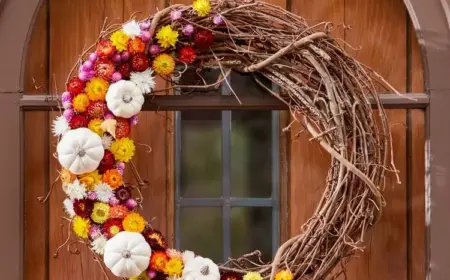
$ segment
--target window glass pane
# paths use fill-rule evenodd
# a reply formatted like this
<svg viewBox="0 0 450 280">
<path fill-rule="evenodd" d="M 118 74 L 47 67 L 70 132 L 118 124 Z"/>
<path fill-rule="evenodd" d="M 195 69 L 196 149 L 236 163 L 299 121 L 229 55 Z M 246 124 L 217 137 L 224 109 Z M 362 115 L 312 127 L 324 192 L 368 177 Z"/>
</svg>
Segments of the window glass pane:
<svg viewBox="0 0 450 280">
<path fill-rule="evenodd" d="M 234 197 L 270 197 L 272 185 L 272 111 L 232 111 L 232 117 L 231 140 L 231 194 Z"/>
<path fill-rule="evenodd" d="M 237 95 L 249 95 L 254 96 L 269 95 L 271 94 L 267 91 L 256 82 L 254 76 L 259 81 L 263 83 L 267 88 L 271 89 L 271 83 L 261 75 L 257 73 L 239 73 L 233 71 L 230 76 L 231 85 L 233 89 Z M 226 87 L 228 85 L 222 85 Z"/>
<path fill-rule="evenodd" d="M 262 261 L 270 261 L 272 257 L 272 208 L 268 207 L 233 207 L 231 213 L 231 251 L 233 257 L 238 257 L 244 254 L 258 250 L 262 252 Z"/>
<path fill-rule="evenodd" d="M 200 198 L 207 197 L 221 197 L 221 192 L 222 179 L 221 132 L 221 111 L 186 111 L 181 113 L 181 138 L 180 179 L 180 193 L 181 197 L 196 197 Z"/>
<path fill-rule="evenodd" d="M 214 84 L 221 79 L 221 71 L 218 69 L 201 69 L 196 67 L 190 66 L 185 71 L 182 75 L 179 82 L 180 85 L 197 85 L 201 86 Z M 189 88 L 180 88 L 179 94 L 183 95 L 188 94 L 194 94 L 203 95 L 207 94 L 210 95 L 220 95 L 221 91 L 220 84 L 213 88 L 195 88 L 197 89 Z"/>
<path fill-rule="evenodd" d="M 222 262 L 223 255 L 222 219 L 222 209 L 218 207 L 204 208 L 197 208 L 185 207 L 180 209 L 180 242 L 181 250 L 191 250 L 200 255 L 210 258 L 216 262 Z"/>
</svg>

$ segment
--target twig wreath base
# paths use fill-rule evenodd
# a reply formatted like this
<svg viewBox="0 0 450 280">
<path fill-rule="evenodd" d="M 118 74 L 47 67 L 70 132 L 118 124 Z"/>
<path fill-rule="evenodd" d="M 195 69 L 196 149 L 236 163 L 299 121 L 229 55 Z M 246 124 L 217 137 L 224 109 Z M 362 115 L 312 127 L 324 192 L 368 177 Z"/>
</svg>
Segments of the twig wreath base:
<svg viewBox="0 0 450 280">
<path fill-rule="evenodd" d="M 112 249 L 108 245 L 119 231 L 141 233 L 153 251 L 147 265 L 137 279 L 164 278 L 197 280 L 210 275 L 207 279 L 217 280 L 211 264 L 202 264 L 197 276 L 192 276 L 194 269 L 181 253 L 167 248 L 163 236 L 136 212 L 141 199 L 131 197 L 130 188 L 120 180 L 127 161 L 139 183 L 135 190 L 145 185 L 131 162 L 135 144 L 128 137 L 130 126 L 135 124 L 146 93 L 156 93 L 154 77 L 160 75 L 170 86 L 162 90 L 182 89 L 192 90 L 211 89 L 223 84 L 240 100 L 226 80 L 230 72 L 250 73 L 261 87 L 284 102 L 289 108 L 293 119 L 312 135 L 311 141 L 317 141 L 332 157 L 324 193 L 313 215 L 302 227 L 300 233 L 281 245 L 271 263 L 263 263 L 256 252 L 231 260 L 220 266 L 220 274 L 227 279 L 325 279 L 339 263 L 363 248 L 365 233 L 380 217 L 384 202 L 381 192 L 385 171 L 396 171 L 392 158 L 391 136 L 386 115 L 377 97 L 377 88 L 381 87 L 396 92 L 382 77 L 350 56 L 329 34 L 331 24 L 327 23 L 313 27 L 308 26 L 304 19 L 277 6 L 255 0 L 214 1 L 196 0 L 192 6 L 172 5 L 139 22 L 132 20 L 122 25 L 115 24 L 105 25 L 96 43 L 85 51 L 67 79 L 67 90 L 61 99 L 65 112 L 55 122 L 53 130 L 60 139 L 58 146 L 58 157 L 63 168 L 61 174 L 64 189 L 69 197 L 64 203 L 79 242 L 90 244 L 93 252 L 100 257 Z M 217 69 L 221 73 L 215 84 L 207 84 L 201 74 L 201 69 Z M 190 69 L 195 69 L 193 76 L 200 82 L 185 85 Z M 280 91 L 274 92 L 263 83 L 263 78 L 280 87 Z M 376 99 L 378 108 L 376 117 L 369 104 L 368 98 Z M 85 146 L 77 146 L 73 156 L 73 142 L 79 144 L 78 139 L 88 139 Z M 183 260 L 175 273 L 175 264 L 167 264 L 177 257 Z M 114 268 L 112 273 L 131 279 L 130 275 Z M 132 258 L 133 251 L 125 251 L 123 258 Z M 67 140 L 69 132 L 75 135 L 73 141 Z M 93 161 L 82 162 L 88 155 Z M 97 48 L 93 53 L 87 54 L 91 48 Z M 78 67 L 78 75 L 71 77 Z M 74 162 L 80 157 L 81 165 Z"/>
</svg>

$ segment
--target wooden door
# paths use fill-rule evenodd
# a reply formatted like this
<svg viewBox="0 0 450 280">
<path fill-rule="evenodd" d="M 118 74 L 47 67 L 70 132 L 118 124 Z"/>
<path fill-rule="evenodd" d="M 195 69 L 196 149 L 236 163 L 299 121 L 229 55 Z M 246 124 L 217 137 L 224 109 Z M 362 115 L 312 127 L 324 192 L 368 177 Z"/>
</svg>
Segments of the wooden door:
<svg viewBox="0 0 450 280">
<path fill-rule="evenodd" d="M 399 279 L 412 280 L 424 279 L 424 145 L 424 112 L 420 110 L 398 109 L 388 111 L 394 139 L 395 162 L 400 172 L 401 186 L 392 175 L 387 178 L 385 188 L 386 208 L 382 219 L 372 232 L 368 234 L 366 251 L 350 261 L 347 271 L 337 279 L 361 280 L 372 279 L 395 280 Z M 25 279 L 41 280 L 72 279 L 103 279 L 103 272 L 85 245 L 73 244 L 70 252 L 64 247 L 60 248 L 58 255 L 54 258 L 59 246 L 68 239 L 68 222 L 63 219 L 62 203 L 64 196 L 59 183 L 54 184 L 57 175 L 57 162 L 53 155 L 55 148 L 55 142 L 49 129 L 52 120 L 58 113 L 36 112 L 25 112 Z M 333 35 L 346 41 L 347 50 L 380 73 L 401 92 L 423 92 L 422 70 L 419 48 L 402 0 L 344 0 L 269 0 L 274 4 L 282 6 L 306 18 L 311 25 L 324 21 L 334 22 Z M 121 21 L 129 18 L 137 10 L 146 15 L 171 3 L 189 4 L 191 0 L 108 0 L 79 0 L 75 1 L 46 0 L 41 9 L 32 35 L 27 62 L 26 91 L 31 94 L 60 93 L 64 87 L 65 79 L 73 64 L 85 47 L 94 42 L 105 19 Z M 146 112 L 141 115 L 139 126 L 131 133 L 136 142 L 138 151 L 134 161 L 142 177 L 149 180 L 150 186 L 143 191 L 144 203 L 144 215 L 172 241 L 174 208 L 173 197 L 173 112 Z M 321 194 L 329 159 L 316 143 L 310 143 L 308 134 L 300 132 L 299 127 L 294 126 L 289 132 L 282 135 L 283 151 L 285 158 L 282 180 L 289 187 L 281 194 L 282 209 L 288 209 L 281 227 L 282 240 L 299 232 L 304 221 L 311 215 Z M 46 204 L 37 200 L 51 189 L 52 193 Z M 151 153 L 146 145 L 151 145 Z"/>
</svg>

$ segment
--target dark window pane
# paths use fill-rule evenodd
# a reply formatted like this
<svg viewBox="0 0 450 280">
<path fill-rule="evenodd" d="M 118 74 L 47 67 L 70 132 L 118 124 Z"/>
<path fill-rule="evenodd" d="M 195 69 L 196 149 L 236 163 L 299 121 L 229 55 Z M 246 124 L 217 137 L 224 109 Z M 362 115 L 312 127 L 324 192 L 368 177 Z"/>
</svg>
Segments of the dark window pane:
<svg viewBox="0 0 450 280">
<path fill-rule="evenodd" d="M 180 78 L 179 85 L 199 86 L 212 85 L 218 82 L 221 78 L 221 71 L 217 69 L 202 69 L 190 66 L 185 71 Z M 213 87 L 203 88 L 185 88 L 181 87 L 178 94 L 184 95 L 188 94 L 205 95 L 220 95 L 221 92 L 220 84 Z"/>
<path fill-rule="evenodd" d="M 210 258 L 216 262 L 222 262 L 223 255 L 222 216 L 222 209 L 217 207 L 205 208 L 197 208 L 185 207 L 180 209 L 180 242 L 181 250 L 191 250 L 200 255 Z"/>
<path fill-rule="evenodd" d="M 262 252 L 262 261 L 269 261 L 272 257 L 272 208 L 268 207 L 233 207 L 231 213 L 231 249 L 233 257 L 238 257 L 244 254 L 258 250 Z"/>
<path fill-rule="evenodd" d="M 232 111 L 232 117 L 231 140 L 231 195 L 234 197 L 271 197 L 272 177 L 272 111 Z"/>
<path fill-rule="evenodd" d="M 181 135 L 180 182 L 180 193 L 182 197 L 220 197 L 222 192 L 221 190 L 222 180 L 221 133 L 221 111 L 187 111 L 181 113 Z"/>
<path fill-rule="evenodd" d="M 257 73 L 239 73 L 233 71 L 230 76 L 231 85 L 237 96 L 244 95 L 258 96 L 265 95 L 270 95 L 270 93 L 258 84 L 255 80 L 255 77 L 259 81 L 263 83 L 267 88 L 271 89 L 271 83 L 261 75 Z M 222 86 L 227 87 L 225 84 Z"/>
</svg>

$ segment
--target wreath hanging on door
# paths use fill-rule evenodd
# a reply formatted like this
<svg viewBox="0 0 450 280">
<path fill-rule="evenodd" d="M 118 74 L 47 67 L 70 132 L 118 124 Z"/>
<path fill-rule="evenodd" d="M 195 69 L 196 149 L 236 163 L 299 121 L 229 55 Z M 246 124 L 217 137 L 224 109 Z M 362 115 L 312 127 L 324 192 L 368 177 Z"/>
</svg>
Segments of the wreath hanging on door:
<svg viewBox="0 0 450 280">
<path fill-rule="evenodd" d="M 118 277 L 134 279 L 239 280 L 261 280 L 324 279 L 338 263 L 363 247 L 364 233 L 379 219 L 384 203 L 381 193 L 381 187 L 385 171 L 392 165 L 389 156 L 391 141 L 386 115 L 377 97 L 377 87 L 381 86 L 394 91 L 380 76 L 348 55 L 327 32 L 314 31 L 302 18 L 274 5 L 255 0 L 195 0 L 192 6 L 173 5 L 139 22 L 132 20 L 120 26 L 112 25 L 103 29 L 92 53 L 82 53 L 83 60 L 75 66 L 68 78 L 66 91 L 61 96 L 64 113 L 53 122 L 53 133 L 58 137 L 57 156 L 62 167 L 60 172 L 63 188 L 68 197 L 63 203 L 76 235 L 90 245 L 92 251 L 102 257 L 105 265 Z M 323 196 L 315 212 L 302 228 L 301 233 L 282 244 L 271 263 L 260 262 L 258 251 L 218 266 L 209 259 L 198 256 L 190 251 L 181 252 L 168 248 L 164 236 L 138 213 L 139 200 L 135 195 L 140 187 L 126 185 L 123 180 L 124 169 L 128 163 L 135 172 L 131 160 L 135 152 L 135 145 L 129 135 L 132 126 L 136 125 L 146 97 L 155 92 L 156 82 L 155 77 L 159 76 L 171 84 L 170 89 L 211 89 L 223 83 L 240 100 L 226 80 L 231 71 L 250 73 L 261 87 L 284 102 L 290 110 L 293 120 L 301 124 L 332 158 Z M 219 69 L 221 75 L 215 84 L 207 84 L 203 78 L 200 69 Z M 181 85 L 180 81 L 192 67 L 201 84 Z M 280 87 L 281 92 L 274 92 L 261 81 L 261 76 Z M 378 126 L 368 98 L 373 98 L 378 106 Z M 71 75 L 78 68 L 78 75 Z"/>
</svg>

